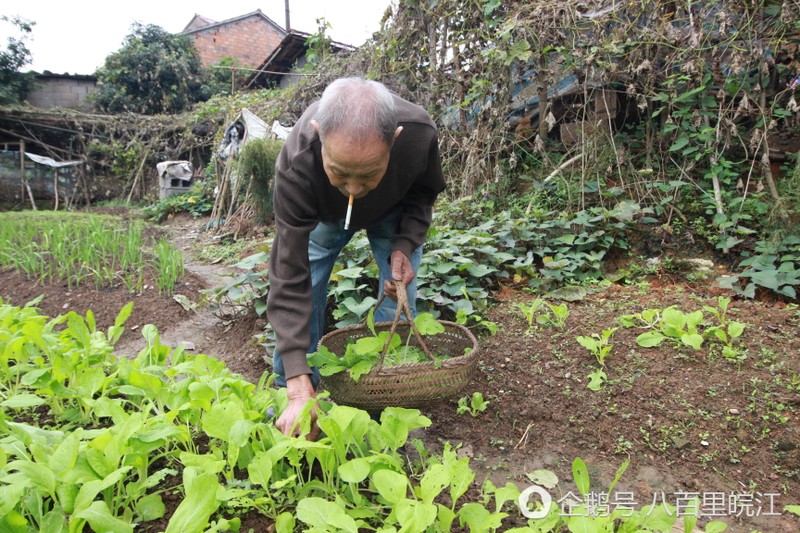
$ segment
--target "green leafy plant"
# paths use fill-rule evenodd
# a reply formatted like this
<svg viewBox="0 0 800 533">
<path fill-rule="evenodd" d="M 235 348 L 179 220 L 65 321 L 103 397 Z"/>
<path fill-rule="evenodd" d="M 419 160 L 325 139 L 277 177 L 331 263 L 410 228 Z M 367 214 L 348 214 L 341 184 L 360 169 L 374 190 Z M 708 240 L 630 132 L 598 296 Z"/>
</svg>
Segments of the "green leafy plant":
<svg viewBox="0 0 800 533">
<path fill-rule="evenodd" d="M 739 263 L 739 267 L 744 267 L 743 271 L 736 275 L 719 277 L 718 281 L 722 287 L 730 289 L 739 294 L 749 298 L 755 298 L 757 288 L 762 288 L 793 299 L 797 298 L 797 288 L 800 284 L 800 236 L 788 236 L 778 242 L 764 241 L 758 241 L 753 253 L 742 252 L 746 258 Z"/>
<path fill-rule="evenodd" d="M 468 413 L 473 417 L 477 417 L 478 415 L 486 410 L 490 402 L 489 400 L 484 399 L 483 394 L 477 390 L 470 396 L 464 396 L 458 399 L 457 414 L 463 414 Z"/>
<path fill-rule="evenodd" d="M 706 337 L 712 336 L 724 344 L 722 351 L 723 356 L 727 359 L 732 360 L 741 360 L 741 352 L 735 344 L 745 331 L 746 324 L 738 321 L 731 321 L 727 320 L 727 313 L 730 302 L 730 298 L 720 296 L 717 301 L 719 307 L 708 306 L 704 306 L 703 309 L 717 318 L 719 324 L 706 329 L 704 333 Z"/>
<path fill-rule="evenodd" d="M 742 353 L 737 343 L 745 331 L 746 323 L 728 320 L 727 315 L 729 309 L 730 299 L 725 297 L 717 297 L 718 307 L 704 306 L 702 310 L 696 310 L 688 313 L 671 306 L 662 310 L 656 309 L 648 309 L 639 313 L 620 316 L 618 320 L 623 327 L 640 327 L 648 330 L 638 336 L 636 340 L 638 345 L 647 348 L 657 346 L 668 340 L 679 346 L 689 346 L 696 350 L 700 350 L 706 339 L 723 343 L 722 353 L 725 358 L 734 361 L 741 360 Z M 718 325 L 707 325 L 704 320 L 703 310 L 717 318 Z"/>
<path fill-rule="evenodd" d="M 97 289 L 112 287 L 120 283 L 133 293 L 142 291 L 144 272 L 152 272 L 160 291 L 170 295 L 176 285 L 184 277 L 182 253 L 166 241 L 157 241 L 149 251 L 150 242 L 143 236 L 145 225 L 141 220 L 125 221 L 116 217 L 91 214 L 35 211 L 18 213 L 0 213 L 0 266 L 20 271 L 30 278 L 42 283 L 61 282 L 72 288 L 92 282 Z"/>
<path fill-rule="evenodd" d="M 141 214 L 147 219 L 157 222 L 161 222 L 173 215 L 180 213 L 187 213 L 196 218 L 209 215 L 212 211 L 214 203 L 214 199 L 206 181 L 200 181 L 192 184 L 187 192 L 181 194 L 169 196 L 144 207 Z"/>
<path fill-rule="evenodd" d="M 534 320 L 537 324 L 562 329 L 565 325 L 570 313 L 566 304 L 553 304 L 541 298 L 537 298 L 529 304 L 519 303 L 516 305 L 522 312 L 528 324 L 528 334 L 535 329 Z"/>
<path fill-rule="evenodd" d="M 619 318 L 620 323 L 625 327 L 632 327 L 636 326 L 653 328 L 637 336 L 636 343 L 643 347 L 652 347 L 660 345 L 663 341 L 668 339 L 679 344 L 689 346 L 698 351 L 704 340 L 698 329 L 703 321 L 703 314 L 700 310 L 689 313 L 685 313 L 673 306 L 660 311 L 652 309 L 633 315 L 625 315 Z"/>
<path fill-rule="evenodd" d="M 576 339 L 580 344 L 594 355 L 599 366 L 588 376 L 590 380 L 587 386 L 590 390 L 597 391 L 601 389 L 603 385 L 607 380 L 607 375 L 605 371 L 605 361 L 610 353 L 613 346 L 609 343 L 611 338 L 618 328 L 604 329 L 600 335 L 595 333 L 590 336 L 578 336 Z"/>
<path fill-rule="evenodd" d="M 404 342 L 398 333 L 388 330 L 377 332 L 374 323 L 374 309 L 370 309 L 366 324 L 373 335 L 359 338 L 347 344 L 344 353 L 340 355 L 333 353 L 324 345 L 308 357 L 309 364 L 318 367 L 321 376 L 328 376 L 347 371 L 350 377 L 356 382 L 365 374 L 369 373 L 379 362 L 386 366 L 392 366 L 429 361 L 428 355 L 418 346 L 411 344 L 414 333 L 410 330 Z M 431 314 L 423 313 L 413 318 L 416 329 L 422 336 L 443 333 L 446 329 Z M 435 363 L 439 363 L 449 355 L 432 354 Z"/>
</svg>

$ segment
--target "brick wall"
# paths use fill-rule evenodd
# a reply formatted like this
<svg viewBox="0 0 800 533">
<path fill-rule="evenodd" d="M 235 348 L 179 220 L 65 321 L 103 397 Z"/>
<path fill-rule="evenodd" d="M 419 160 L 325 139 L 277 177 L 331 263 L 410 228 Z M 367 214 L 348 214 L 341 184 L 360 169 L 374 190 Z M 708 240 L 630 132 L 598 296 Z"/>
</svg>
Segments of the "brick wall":
<svg viewBox="0 0 800 533">
<path fill-rule="evenodd" d="M 28 94 L 26 99 L 31 106 L 42 108 L 59 107 L 78 109 L 85 109 L 90 107 L 84 102 L 88 94 L 96 88 L 96 81 L 87 79 L 77 79 L 65 77 L 53 77 L 51 78 L 40 78 L 38 82 L 39 86 Z"/>
<path fill-rule="evenodd" d="M 257 15 L 213 26 L 205 30 L 200 30 L 191 34 L 201 59 L 203 66 L 207 67 L 217 62 L 224 57 L 232 57 L 238 59 L 242 66 L 253 68 L 258 67 L 281 42 L 283 35 L 276 27 Z"/>
</svg>

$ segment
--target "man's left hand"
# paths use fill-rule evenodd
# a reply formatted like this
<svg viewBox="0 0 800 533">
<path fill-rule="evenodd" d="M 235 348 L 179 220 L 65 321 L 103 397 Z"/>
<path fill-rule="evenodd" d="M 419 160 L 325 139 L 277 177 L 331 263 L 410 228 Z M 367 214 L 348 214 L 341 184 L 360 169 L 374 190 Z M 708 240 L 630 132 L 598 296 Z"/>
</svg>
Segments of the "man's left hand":
<svg viewBox="0 0 800 533">
<path fill-rule="evenodd" d="M 395 281 L 402 281 L 406 286 L 416 277 L 409 259 L 402 251 L 396 250 L 392 252 L 390 259 L 391 264 L 392 280 L 386 280 L 384 286 L 384 293 L 391 298 L 396 300 L 396 292 Z"/>
</svg>

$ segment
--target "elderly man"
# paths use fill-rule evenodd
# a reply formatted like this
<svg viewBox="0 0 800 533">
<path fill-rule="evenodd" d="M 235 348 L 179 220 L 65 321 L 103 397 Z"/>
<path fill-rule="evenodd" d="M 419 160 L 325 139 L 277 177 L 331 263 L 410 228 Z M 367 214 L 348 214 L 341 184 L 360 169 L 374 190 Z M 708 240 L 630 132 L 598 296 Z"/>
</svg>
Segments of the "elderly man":
<svg viewBox="0 0 800 533">
<path fill-rule="evenodd" d="M 305 111 L 286 140 L 277 161 L 274 193 L 275 235 L 269 263 L 270 288 L 266 313 L 276 335 L 277 345 L 273 358 L 278 385 L 286 386 L 289 403 L 275 425 L 286 434 L 297 434 L 296 421 L 306 402 L 314 397 L 320 374 L 307 363 L 306 354 L 316 351 L 317 343 L 324 333 L 328 284 L 334 264 L 340 252 L 358 230 L 365 229 L 380 273 L 379 292 L 394 298 L 394 279 L 406 283 L 410 307 L 414 309 L 416 291 L 415 274 L 421 261 L 422 245 L 431 222 L 433 203 L 445 186 L 441 169 L 436 126 L 424 109 L 401 98 L 379 83 L 358 78 L 343 78 L 330 83 L 320 99 Z M 387 298 L 376 312 L 376 322 L 393 319 L 395 303 Z M 348 201 L 352 203 L 352 218 L 346 228 Z"/>
</svg>

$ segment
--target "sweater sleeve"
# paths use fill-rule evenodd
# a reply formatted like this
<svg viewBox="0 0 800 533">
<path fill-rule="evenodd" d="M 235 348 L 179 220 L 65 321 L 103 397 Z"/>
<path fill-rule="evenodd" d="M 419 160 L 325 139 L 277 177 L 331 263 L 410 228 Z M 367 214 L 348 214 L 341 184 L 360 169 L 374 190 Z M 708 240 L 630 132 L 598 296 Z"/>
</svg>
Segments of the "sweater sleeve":
<svg viewBox="0 0 800 533">
<path fill-rule="evenodd" d="M 313 204 L 308 198 L 308 187 L 301 176 L 295 175 L 291 167 L 279 164 L 276 169 L 275 188 L 274 192 L 275 236 L 270 253 L 269 270 L 270 288 L 267 301 L 267 317 L 276 333 L 278 350 L 283 360 L 286 379 L 311 372 L 305 357 L 310 343 L 311 285 L 308 251 L 309 235 L 317 222 Z"/>
</svg>

